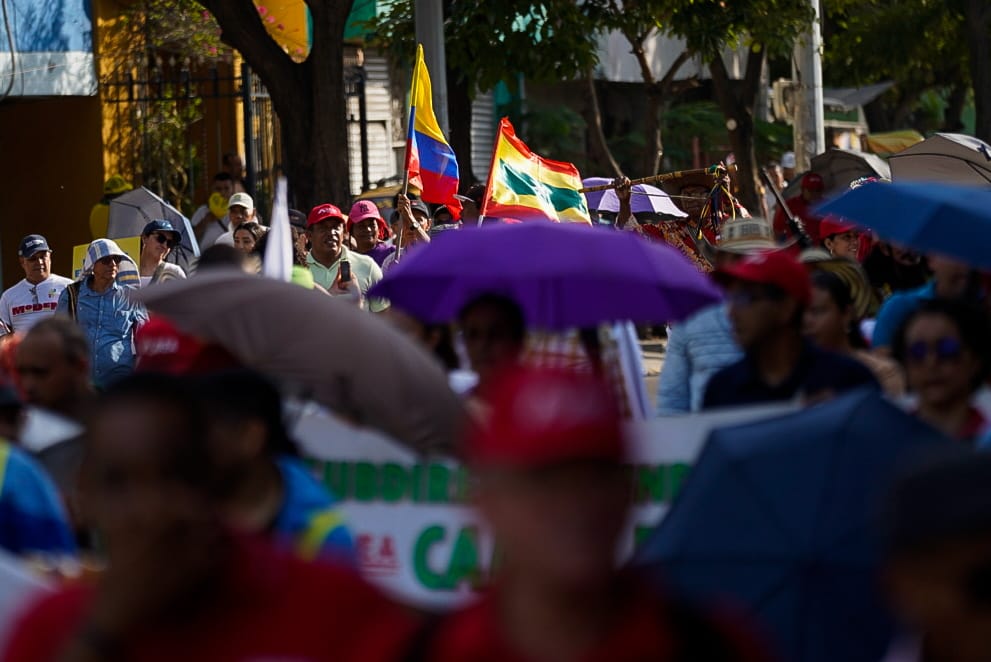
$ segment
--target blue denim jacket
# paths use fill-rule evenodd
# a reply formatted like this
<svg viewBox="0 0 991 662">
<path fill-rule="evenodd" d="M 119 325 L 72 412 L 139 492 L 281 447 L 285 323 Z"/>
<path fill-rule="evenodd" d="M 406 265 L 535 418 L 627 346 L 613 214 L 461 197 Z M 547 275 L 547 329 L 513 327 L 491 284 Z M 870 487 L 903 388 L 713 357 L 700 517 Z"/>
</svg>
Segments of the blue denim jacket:
<svg viewBox="0 0 991 662">
<path fill-rule="evenodd" d="M 102 294 L 90 289 L 87 279 L 82 282 L 79 293 L 76 315 L 77 321 L 87 337 L 90 347 L 91 377 L 95 386 L 102 388 L 131 372 L 135 361 L 134 332 L 139 324 L 149 318 L 143 306 L 130 300 L 126 293 L 130 288 L 115 282 Z M 64 290 L 59 299 L 56 313 L 69 314 L 69 292 Z"/>
</svg>

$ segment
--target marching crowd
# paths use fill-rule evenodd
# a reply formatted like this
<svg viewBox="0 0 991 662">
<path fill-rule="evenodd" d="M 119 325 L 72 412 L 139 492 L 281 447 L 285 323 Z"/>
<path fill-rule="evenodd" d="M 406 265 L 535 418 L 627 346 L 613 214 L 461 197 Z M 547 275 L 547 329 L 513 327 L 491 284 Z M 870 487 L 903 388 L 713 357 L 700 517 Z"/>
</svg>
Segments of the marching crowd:
<svg viewBox="0 0 991 662">
<path fill-rule="evenodd" d="M 460 221 L 448 208 L 398 194 L 390 219 L 370 200 L 357 200 L 346 215 L 332 202 L 291 214 L 294 283 L 352 303 L 408 333 L 448 371 L 472 414 L 459 454 L 474 469 L 474 500 L 500 543 L 500 564 L 494 585 L 472 607 L 440 617 L 404 610 L 364 582 L 356 571 L 353 541 L 333 495 L 308 470 L 287 428 L 278 385 L 244 367 L 220 346 L 206 346 L 135 301 L 128 293 L 221 268 L 260 272 L 269 236 L 251 197 L 227 171 L 214 177 L 212 197 L 191 219 L 201 258 L 191 274 L 170 259 L 183 243 L 182 232 L 165 219 L 146 223 L 137 256 L 129 256 L 111 238 L 95 237 L 75 279 L 56 275 L 48 241 L 36 233 L 23 238 L 16 253 L 25 277 L 0 295 L 0 546 L 69 578 L 26 608 L 8 634 L 5 660 L 314 659 L 427 660 L 764 660 L 773 655 L 756 629 L 737 613 L 691 604 L 614 566 L 616 546 L 631 502 L 625 421 L 641 408 L 622 377 L 615 346 L 630 340 L 615 329 L 578 329 L 552 338 L 528 327 L 518 303 L 496 292 L 477 297 L 449 325 L 423 322 L 368 292 L 400 262 L 442 232 L 476 224 L 484 187 L 469 188 Z M 981 400 L 991 369 L 988 284 L 982 273 L 943 255 L 921 255 L 870 236 L 842 219 L 814 215 L 824 183 L 814 172 L 801 178 L 801 193 L 771 220 L 732 212 L 715 233 L 682 244 L 724 289 L 725 299 L 669 327 L 655 415 L 666 416 L 739 405 L 791 401 L 806 407 L 855 388 L 877 388 L 966 449 L 991 444 L 991 421 Z M 887 515 L 893 605 L 924 640 L 924 655 L 908 659 L 981 660 L 989 649 L 985 594 L 966 602 L 959 577 L 987 570 L 989 460 L 955 457 L 917 469 L 894 487 Z M 77 425 L 79 432 L 48 447 L 19 444 L 27 408 L 49 411 Z M 631 212 L 629 181 L 617 181 L 621 209 L 605 230 L 640 232 L 649 240 L 666 241 L 674 229 L 651 229 Z M 911 524 L 922 493 L 968 500 L 972 507 L 943 521 L 935 514 Z M 124 188 L 116 177 L 106 183 L 108 196 Z M 569 356 L 548 367 L 548 351 Z"/>
</svg>

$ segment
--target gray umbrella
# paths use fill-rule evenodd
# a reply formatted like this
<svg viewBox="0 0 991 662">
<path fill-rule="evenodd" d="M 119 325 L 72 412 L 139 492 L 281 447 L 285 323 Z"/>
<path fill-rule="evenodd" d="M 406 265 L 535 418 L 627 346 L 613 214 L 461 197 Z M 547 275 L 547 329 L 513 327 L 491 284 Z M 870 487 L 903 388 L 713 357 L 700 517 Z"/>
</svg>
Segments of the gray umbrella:
<svg viewBox="0 0 991 662">
<path fill-rule="evenodd" d="M 132 292 L 133 297 L 186 332 L 223 346 L 244 364 L 268 375 L 302 396 L 319 401 L 352 422 L 380 430 L 419 451 L 450 451 L 456 445 L 463 414 L 461 400 L 449 389 L 447 378 L 439 363 L 420 346 L 380 318 L 327 295 L 289 283 L 250 275 L 234 269 L 222 269 Z"/>
<path fill-rule="evenodd" d="M 931 137 L 890 157 L 891 170 L 895 181 L 918 181 L 977 186 L 986 188 L 991 186 L 991 146 L 977 138 L 961 134 L 947 133 L 936 133 Z"/>
<path fill-rule="evenodd" d="M 838 148 L 832 148 L 812 158 L 810 171 L 818 174 L 823 178 L 826 198 L 841 193 L 848 189 L 850 183 L 863 177 L 891 178 L 891 171 L 887 163 L 876 155 L 868 153 Z M 801 175 L 798 175 L 786 188 L 783 194 L 786 199 L 801 194 Z"/>
<path fill-rule="evenodd" d="M 188 272 L 192 269 L 195 259 L 199 257 L 199 247 L 188 219 L 175 208 L 146 188 L 141 187 L 123 194 L 112 200 L 110 204 L 107 238 L 114 239 L 139 236 L 148 222 L 161 219 L 169 222 L 180 236 L 180 242 L 170 254 L 169 260 L 175 262 Z"/>
</svg>

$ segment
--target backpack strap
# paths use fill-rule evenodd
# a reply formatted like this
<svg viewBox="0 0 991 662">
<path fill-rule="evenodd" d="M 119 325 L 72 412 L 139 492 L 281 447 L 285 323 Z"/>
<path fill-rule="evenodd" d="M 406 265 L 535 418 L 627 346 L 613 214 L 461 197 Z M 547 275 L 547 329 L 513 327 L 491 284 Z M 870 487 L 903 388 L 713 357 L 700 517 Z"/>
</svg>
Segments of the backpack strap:
<svg viewBox="0 0 991 662">
<path fill-rule="evenodd" d="M 69 316 L 73 321 L 78 321 L 77 311 L 79 294 L 81 289 L 82 281 L 77 281 L 70 284 L 66 287 L 67 292 L 68 292 Z"/>
</svg>

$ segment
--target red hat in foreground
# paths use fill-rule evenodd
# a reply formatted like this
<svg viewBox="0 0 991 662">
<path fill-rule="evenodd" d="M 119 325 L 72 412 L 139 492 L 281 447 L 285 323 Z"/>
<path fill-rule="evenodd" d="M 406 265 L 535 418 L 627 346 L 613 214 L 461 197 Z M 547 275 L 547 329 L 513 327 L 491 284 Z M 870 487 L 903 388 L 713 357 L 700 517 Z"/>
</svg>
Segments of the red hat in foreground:
<svg viewBox="0 0 991 662">
<path fill-rule="evenodd" d="M 824 239 L 834 235 L 841 234 L 852 231 L 859 231 L 859 226 L 839 217 L 833 216 L 827 216 L 820 222 L 819 229 L 819 235 L 820 239 Z"/>
<path fill-rule="evenodd" d="M 758 284 L 775 286 L 804 305 L 808 305 L 811 298 L 811 286 L 807 267 L 800 262 L 788 251 L 777 250 L 752 254 L 737 262 L 722 269 L 718 272 L 724 280 L 728 278 Z"/>
<path fill-rule="evenodd" d="M 135 331 L 136 362 L 135 370 L 139 372 L 157 372 L 175 375 L 200 374 L 239 367 L 239 362 L 225 349 L 217 345 L 206 343 L 193 336 L 180 331 L 171 321 L 162 317 L 152 317 Z"/>
<path fill-rule="evenodd" d="M 495 380 L 488 392 L 488 402 L 491 408 L 486 421 L 473 427 L 466 440 L 466 456 L 477 466 L 511 466 L 521 468 L 534 468 L 576 460 L 624 461 L 626 452 L 622 418 L 615 401 L 615 395 L 604 382 L 588 374 L 557 370 L 529 368 L 517 368 L 505 373 Z"/>
</svg>

